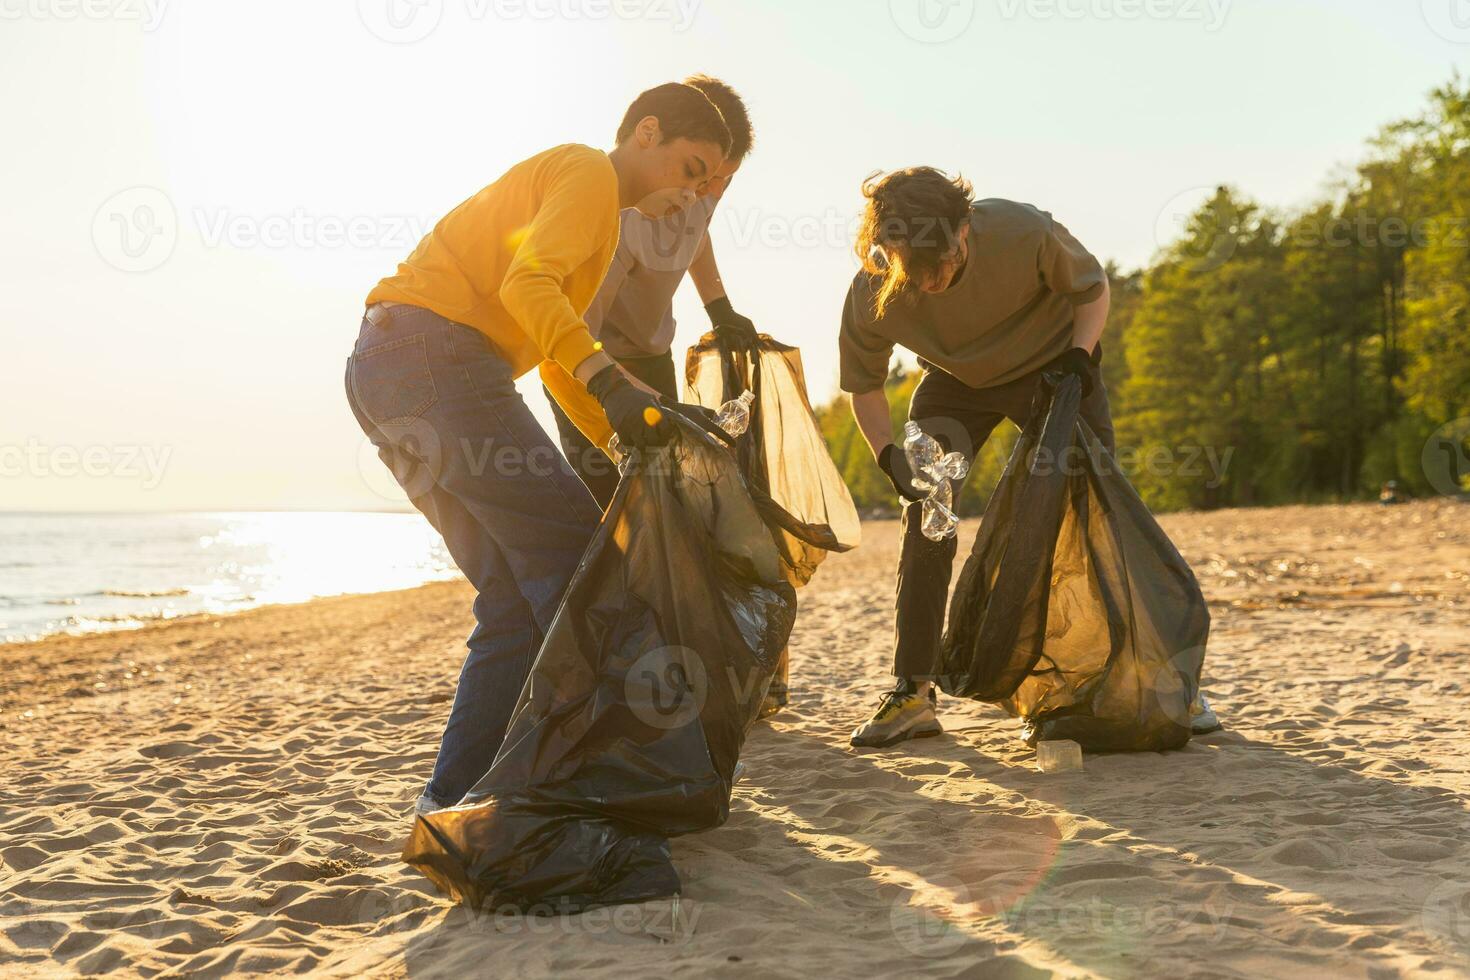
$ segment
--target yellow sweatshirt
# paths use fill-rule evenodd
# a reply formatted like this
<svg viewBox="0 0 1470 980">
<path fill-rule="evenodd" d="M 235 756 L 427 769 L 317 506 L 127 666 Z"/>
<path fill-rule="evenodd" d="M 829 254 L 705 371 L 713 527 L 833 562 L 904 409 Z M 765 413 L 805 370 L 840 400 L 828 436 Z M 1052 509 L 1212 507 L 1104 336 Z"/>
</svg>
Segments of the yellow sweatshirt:
<svg viewBox="0 0 1470 980">
<path fill-rule="evenodd" d="M 617 175 L 607 154 L 590 147 L 568 143 L 525 160 L 446 215 L 398 268 L 397 273 L 380 281 L 365 302 L 397 302 L 421 307 L 485 333 L 518 377 L 539 366 L 541 378 L 568 416 L 594 444 L 605 447 L 612 431 L 599 404 L 572 375 L 578 365 L 599 349 L 582 319 L 604 278 L 618 242 L 619 204 Z"/>
</svg>

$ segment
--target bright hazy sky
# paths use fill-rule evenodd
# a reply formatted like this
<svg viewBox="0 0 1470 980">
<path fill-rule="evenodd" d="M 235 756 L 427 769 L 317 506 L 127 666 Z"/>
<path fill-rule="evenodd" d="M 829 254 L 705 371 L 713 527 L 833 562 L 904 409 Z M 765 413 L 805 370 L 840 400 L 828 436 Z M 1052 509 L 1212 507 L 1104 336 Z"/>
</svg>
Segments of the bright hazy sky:
<svg viewBox="0 0 1470 980">
<path fill-rule="evenodd" d="M 1098 255 L 1131 266 L 1146 262 L 1202 188 L 1226 181 L 1271 206 L 1308 202 L 1382 123 L 1420 110 L 1429 89 L 1470 66 L 1470 0 L 336 0 L 0 0 L 0 330 L 0 510 L 389 508 L 344 400 L 341 375 L 368 288 L 409 252 L 423 228 L 520 159 L 563 141 L 607 147 L 627 102 L 642 88 L 701 70 L 724 77 L 748 98 L 760 143 L 717 214 L 712 233 L 733 303 L 775 336 L 803 347 L 814 402 L 834 392 L 836 318 L 855 263 L 848 244 L 862 178 L 873 170 L 922 163 L 965 172 L 982 195 L 1022 199 L 1052 212 Z M 678 296 L 678 357 L 707 324 L 690 285 Z"/>
</svg>

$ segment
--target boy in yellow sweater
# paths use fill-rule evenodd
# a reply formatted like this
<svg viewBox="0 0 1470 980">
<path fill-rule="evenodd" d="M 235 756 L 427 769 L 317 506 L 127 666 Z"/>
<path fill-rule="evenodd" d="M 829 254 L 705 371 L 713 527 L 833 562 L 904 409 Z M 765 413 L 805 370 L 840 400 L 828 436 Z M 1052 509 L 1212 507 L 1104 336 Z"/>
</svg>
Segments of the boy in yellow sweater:
<svg viewBox="0 0 1470 980">
<path fill-rule="evenodd" d="M 617 249 L 620 210 L 633 207 L 650 216 L 670 215 L 693 201 L 730 152 L 731 134 L 717 108 L 695 87 L 674 82 L 645 92 L 629 107 L 610 153 L 575 144 L 559 146 L 523 161 L 445 216 L 397 270 L 373 289 L 346 375 L 348 399 L 360 424 L 414 504 L 443 536 L 451 556 L 477 589 L 474 629 L 432 778 L 418 804 L 421 813 L 456 803 L 492 762 L 543 636 L 601 515 L 585 486 L 571 471 L 515 389 L 514 380 L 535 367 L 557 403 L 594 444 L 605 447 L 614 431 L 626 447 L 661 445 L 672 434 L 653 393 L 623 372 L 596 344 L 582 319 Z"/>
</svg>

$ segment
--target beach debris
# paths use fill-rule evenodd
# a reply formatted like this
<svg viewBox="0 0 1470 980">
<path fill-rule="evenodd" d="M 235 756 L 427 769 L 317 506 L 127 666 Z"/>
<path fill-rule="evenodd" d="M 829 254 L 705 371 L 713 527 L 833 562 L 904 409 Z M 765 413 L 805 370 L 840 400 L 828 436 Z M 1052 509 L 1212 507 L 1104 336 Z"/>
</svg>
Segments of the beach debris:
<svg viewBox="0 0 1470 980">
<path fill-rule="evenodd" d="M 715 423 L 732 438 L 738 438 L 748 430 L 751 419 L 751 407 L 755 396 L 753 391 L 747 389 L 737 397 L 724 403 L 715 415 Z"/>
<path fill-rule="evenodd" d="M 969 461 L 959 452 L 944 454 L 943 448 L 937 440 L 923 431 L 916 422 L 911 420 L 905 423 L 904 450 L 913 476 L 912 480 L 914 487 L 927 493 L 922 505 L 921 530 L 930 541 L 940 542 L 955 536 L 959 521 L 953 510 L 954 503 L 953 482 L 961 482 L 969 472 Z"/>
<path fill-rule="evenodd" d="M 1077 742 L 1070 740 L 1053 740 L 1037 742 L 1037 764 L 1042 773 L 1056 773 L 1082 770 L 1084 767 L 1082 749 Z"/>
<path fill-rule="evenodd" d="M 714 421 L 732 439 L 741 437 L 748 430 L 751 419 L 750 407 L 754 400 L 754 392 L 747 390 L 739 396 L 724 403 L 715 414 Z M 608 444 L 609 452 L 620 464 L 628 459 L 628 455 L 615 433 Z"/>
</svg>

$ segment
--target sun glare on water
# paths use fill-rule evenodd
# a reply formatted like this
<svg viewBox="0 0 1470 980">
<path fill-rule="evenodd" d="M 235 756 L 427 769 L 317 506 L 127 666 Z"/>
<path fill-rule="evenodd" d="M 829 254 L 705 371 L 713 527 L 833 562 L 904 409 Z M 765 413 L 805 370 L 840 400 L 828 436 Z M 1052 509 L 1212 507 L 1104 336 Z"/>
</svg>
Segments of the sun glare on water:
<svg viewBox="0 0 1470 980">
<path fill-rule="evenodd" d="M 215 582 L 207 588 L 225 602 L 238 602 L 244 590 L 259 604 L 299 602 L 322 595 L 377 592 L 412 587 L 428 581 L 453 577 L 457 573 L 436 531 L 418 514 L 328 513 L 219 514 L 224 524 L 217 533 L 199 538 L 204 553 L 218 552 L 223 559 Z"/>
<path fill-rule="evenodd" d="M 199 513 L 140 515 L 0 514 L 0 638 L 0 642 L 24 641 L 53 633 L 83 633 L 122 630 L 188 615 L 231 612 L 260 605 L 301 602 L 320 596 L 397 590 L 458 575 L 438 533 L 418 514 L 285 512 L 279 513 Z"/>
</svg>

